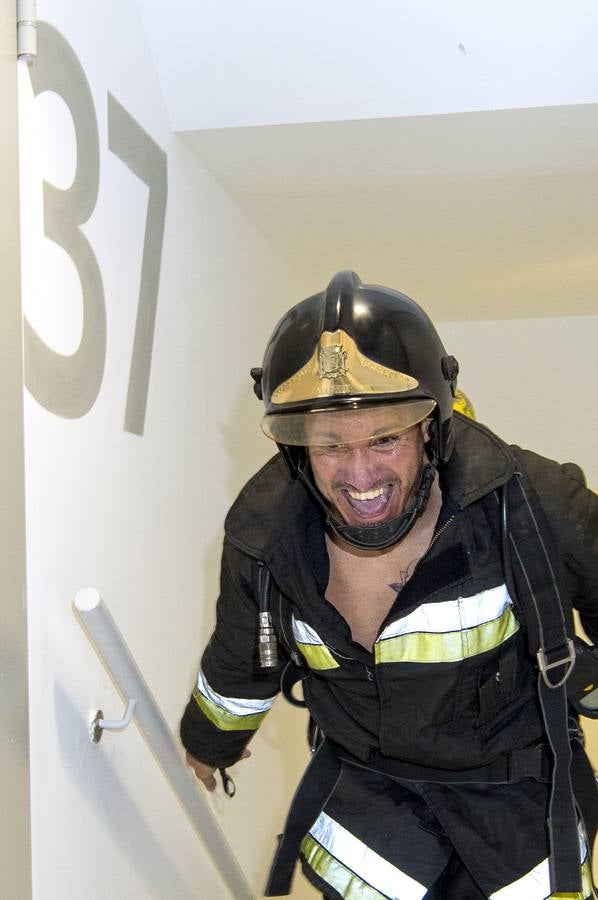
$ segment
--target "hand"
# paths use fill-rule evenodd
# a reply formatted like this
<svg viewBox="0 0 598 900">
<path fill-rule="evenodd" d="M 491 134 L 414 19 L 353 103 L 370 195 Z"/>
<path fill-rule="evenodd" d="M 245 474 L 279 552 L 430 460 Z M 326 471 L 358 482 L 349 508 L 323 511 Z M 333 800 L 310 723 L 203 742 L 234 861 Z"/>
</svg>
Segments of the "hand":
<svg viewBox="0 0 598 900">
<path fill-rule="evenodd" d="M 194 771 L 195 775 L 204 785 L 209 792 L 213 792 L 216 788 L 217 784 L 214 774 L 216 767 L 211 766 L 200 761 L 187 752 L 186 757 L 187 762 Z M 240 759 L 250 758 L 252 752 L 245 747 L 241 754 Z"/>
</svg>

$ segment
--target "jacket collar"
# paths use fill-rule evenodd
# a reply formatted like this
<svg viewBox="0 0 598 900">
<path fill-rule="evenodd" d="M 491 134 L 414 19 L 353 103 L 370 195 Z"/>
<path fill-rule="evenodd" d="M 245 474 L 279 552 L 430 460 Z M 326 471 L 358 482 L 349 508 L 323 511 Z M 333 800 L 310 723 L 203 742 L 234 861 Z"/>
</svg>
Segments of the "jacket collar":
<svg viewBox="0 0 598 900">
<path fill-rule="evenodd" d="M 463 508 L 487 495 L 508 481 L 516 471 L 515 457 L 512 448 L 486 427 L 458 413 L 454 413 L 455 444 L 450 459 L 441 472 L 441 487 L 459 507 Z"/>
</svg>

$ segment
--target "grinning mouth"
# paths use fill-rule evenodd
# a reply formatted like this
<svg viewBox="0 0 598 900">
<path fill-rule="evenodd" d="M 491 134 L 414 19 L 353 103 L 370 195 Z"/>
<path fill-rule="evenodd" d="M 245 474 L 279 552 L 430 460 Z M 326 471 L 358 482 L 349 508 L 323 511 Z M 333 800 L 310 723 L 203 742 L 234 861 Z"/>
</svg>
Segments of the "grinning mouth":
<svg viewBox="0 0 598 900">
<path fill-rule="evenodd" d="M 350 499 L 361 501 L 366 500 L 370 500 L 380 496 L 384 493 L 384 487 L 380 487 L 376 489 L 363 492 L 352 491 L 347 488 L 347 494 L 352 498 Z"/>
<path fill-rule="evenodd" d="M 393 488 L 392 484 L 387 483 L 366 491 L 357 491 L 353 489 L 344 488 L 342 492 L 347 502 L 353 511 L 363 518 L 371 518 L 378 517 L 384 513 L 388 506 L 392 494 Z"/>
</svg>

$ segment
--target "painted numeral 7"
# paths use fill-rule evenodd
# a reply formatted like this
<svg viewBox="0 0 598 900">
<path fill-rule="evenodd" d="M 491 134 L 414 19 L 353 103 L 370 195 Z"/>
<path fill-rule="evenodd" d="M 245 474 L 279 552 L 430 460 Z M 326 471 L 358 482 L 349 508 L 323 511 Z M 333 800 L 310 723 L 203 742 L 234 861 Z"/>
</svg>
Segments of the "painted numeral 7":
<svg viewBox="0 0 598 900">
<path fill-rule="evenodd" d="M 137 316 L 124 421 L 124 430 L 141 435 L 144 427 L 151 363 L 160 273 L 167 195 L 167 159 L 166 154 L 118 101 L 108 92 L 108 141 L 110 150 L 136 175 L 148 186 L 149 190 Z"/>
</svg>

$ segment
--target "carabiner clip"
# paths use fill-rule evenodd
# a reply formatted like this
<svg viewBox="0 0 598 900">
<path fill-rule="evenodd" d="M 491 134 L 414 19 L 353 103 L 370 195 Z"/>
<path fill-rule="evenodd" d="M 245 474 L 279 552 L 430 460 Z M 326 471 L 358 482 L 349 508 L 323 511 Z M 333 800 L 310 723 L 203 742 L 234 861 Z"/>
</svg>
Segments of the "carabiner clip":
<svg viewBox="0 0 598 900">
<path fill-rule="evenodd" d="M 236 791 L 236 787 L 234 781 L 230 775 L 229 775 L 224 767 L 220 767 L 218 771 L 219 771 L 222 781 L 224 793 L 230 798 L 234 798 Z"/>
</svg>

